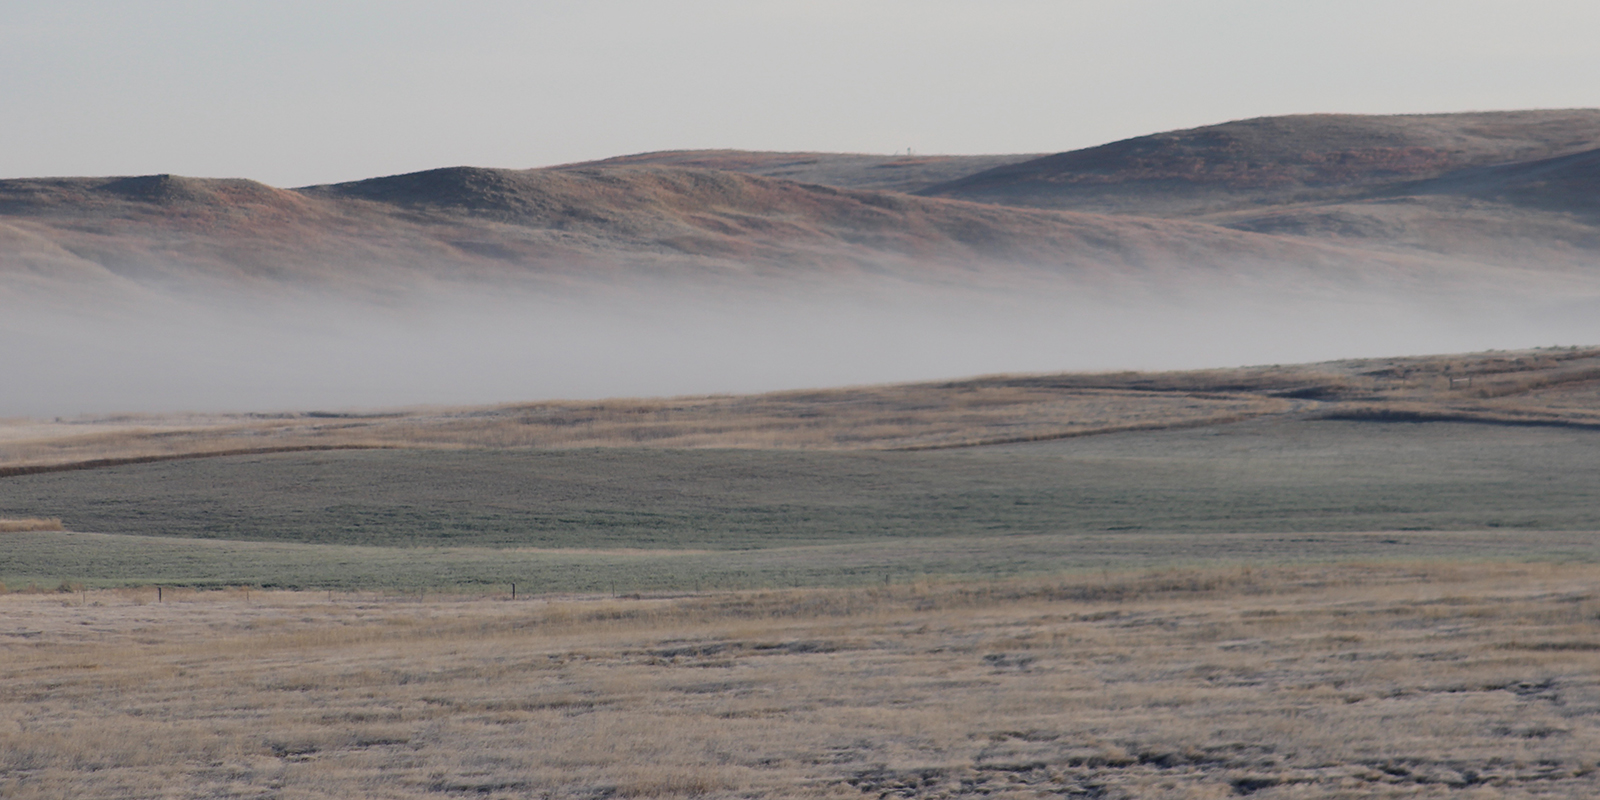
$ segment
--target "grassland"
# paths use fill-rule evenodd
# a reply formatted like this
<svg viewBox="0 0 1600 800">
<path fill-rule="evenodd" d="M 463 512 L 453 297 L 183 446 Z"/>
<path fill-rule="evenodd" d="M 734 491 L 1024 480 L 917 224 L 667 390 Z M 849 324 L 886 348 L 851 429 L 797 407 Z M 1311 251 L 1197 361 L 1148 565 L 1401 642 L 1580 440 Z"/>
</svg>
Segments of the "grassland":
<svg viewBox="0 0 1600 800">
<path fill-rule="evenodd" d="M 0 797 L 856 798 L 1593 797 L 1600 793 L 1600 483 L 1600 395 L 1589 350 L 1153 375 L 1036 376 L 752 397 L 527 406 L 355 416 L 133 420 L 15 424 L 3 440 L 0 516 L 19 521 L 0 544 Z M 207 452 L 286 447 L 376 447 L 218 456 Z"/>
<path fill-rule="evenodd" d="M 1416 563 L 1144 571 L 973 583 L 928 582 L 890 587 L 711 593 L 670 598 L 521 600 L 228 591 L 168 592 L 160 604 L 148 588 L 0 596 L 0 793 L 9 798 L 100 797 L 817 797 L 840 798 L 1594 797 L 1600 790 L 1600 599 L 1600 566 Z"/>
<path fill-rule="evenodd" d="M 59 518 L 30 518 L 14 519 L 0 518 L 0 533 L 10 533 L 40 531 L 59 531 L 65 530 Z"/>
<path fill-rule="evenodd" d="M 1290 410 L 1292 402 L 1247 394 L 1130 391 L 1116 388 L 1009 385 L 981 381 L 950 384 L 918 384 L 742 396 L 538 403 L 509 406 L 346 414 L 321 412 L 274 415 L 118 416 L 44 422 L 21 420 L 0 427 L 0 474 L 123 460 L 153 459 L 247 451 L 287 451 L 318 448 L 555 449 L 618 447 L 855 450 L 935 448 L 1225 422 Z"/>
<path fill-rule="evenodd" d="M 296 588 L 471 590 L 519 582 L 532 591 L 689 590 L 699 587 L 844 586 L 919 575 L 979 578 L 1161 564 L 1405 555 L 1405 549 L 1351 550 L 1344 541 L 1282 550 L 1260 538 L 1221 548 L 1229 535 L 1454 531 L 1501 540 L 1491 553 L 1478 541 L 1423 547 L 1429 557 L 1505 557 L 1523 546 L 1530 557 L 1590 558 L 1583 532 L 1600 530 L 1600 350 L 1563 349 L 1156 374 L 998 376 L 964 381 L 735 397 L 565 403 L 351 415 L 308 413 L 273 417 L 131 418 L 20 422 L 0 427 L 0 516 L 60 520 L 75 533 L 12 533 L 0 555 L 0 581 L 10 585 L 248 585 Z M 1083 549 L 1083 537 L 1126 535 L 1120 550 Z M 1529 539 L 1526 531 L 1577 532 L 1571 540 Z"/>
<path fill-rule="evenodd" d="M 530 403 L 492 407 L 0 420 L 0 797 L 1223 797 L 1597 797 L 1600 735 L 1600 349 L 1556 349 L 1153 374 L 1029 375 L 762 395 Z M 1574 286 L 1594 242 L 1580 224 L 1490 194 L 1585 204 L 1584 175 L 1556 187 L 1538 163 L 1426 189 L 1456 199 L 1294 209 L 1255 205 L 1196 223 L 1009 210 L 671 168 L 511 171 L 452 169 L 290 192 L 248 182 L 156 177 L 5 182 L 17 226 L 7 251 L 18 297 L 123 311 L 252 276 L 248 294 L 312 283 L 352 299 L 433 292 L 439 275 L 514 291 L 601 291 L 643 275 L 691 278 L 710 295 L 858 278 L 1003 290 L 1099 284 L 1116 273 L 1164 290 L 1185 275 L 1296 288 L 1500 286 L 1549 298 Z M 1384 147 L 1330 162 L 1297 145 L 1258 174 L 1267 195 L 1318 171 L 1341 200 L 1366 180 L 1553 154 L 1505 150 L 1460 161 Z M 1538 271 L 1447 261 L 1450 253 Z M 1233 200 L 1163 214 L 1235 209 Z"/>
<path fill-rule="evenodd" d="M 677 448 L 843 450 L 917 450 L 1058 439 L 1117 432 L 1207 426 L 1269 416 L 1436 420 L 1600 428 L 1600 349 L 1553 348 L 1539 350 L 1182 372 L 993 376 L 966 380 L 750 395 L 543 403 L 351 413 L 124 415 L 46 420 L 0 420 L 0 477 L 120 462 L 235 453 L 351 448 L 474 449 Z"/>
<path fill-rule="evenodd" d="M 61 518 L 72 532 L 9 533 L 0 556 L 0 580 L 10 586 L 181 584 L 408 590 L 477 590 L 520 582 L 526 591 L 609 591 L 862 584 L 927 576 L 1004 577 L 1010 575 L 1168 565 L 1428 557 L 1592 559 L 1600 519 L 1600 431 L 1554 427 L 1265 418 L 1225 426 L 1116 434 L 970 449 L 899 452 L 839 452 L 653 449 L 344 451 L 194 459 L 11 477 L 0 482 L 6 514 Z"/>
</svg>

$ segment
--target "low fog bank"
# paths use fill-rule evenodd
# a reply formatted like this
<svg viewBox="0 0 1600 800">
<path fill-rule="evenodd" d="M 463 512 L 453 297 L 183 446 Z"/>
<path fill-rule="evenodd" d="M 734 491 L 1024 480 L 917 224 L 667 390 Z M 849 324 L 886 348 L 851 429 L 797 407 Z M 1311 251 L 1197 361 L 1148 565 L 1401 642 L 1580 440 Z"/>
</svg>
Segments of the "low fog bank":
<svg viewBox="0 0 1600 800">
<path fill-rule="evenodd" d="M 439 404 L 481 404 L 538 400 L 748 392 L 961 377 L 1007 372 L 1185 369 L 1600 342 L 1600 318 L 1592 299 L 1540 301 L 1486 294 L 1433 301 L 1404 300 L 1379 293 L 1323 299 L 1302 294 L 1179 291 L 1163 295 L 1079 291 L 987 292 L 876 287 L 802 295 L 704 295 L 688 290 L 665 290 L 581 301 L 465 292 L 387 307 L 352 302 L 194 303 L 110 319 L 13 308 L 0 316 L 0 417 L 51 417 L 118 412 L 340 410 Z"/>
</svg>

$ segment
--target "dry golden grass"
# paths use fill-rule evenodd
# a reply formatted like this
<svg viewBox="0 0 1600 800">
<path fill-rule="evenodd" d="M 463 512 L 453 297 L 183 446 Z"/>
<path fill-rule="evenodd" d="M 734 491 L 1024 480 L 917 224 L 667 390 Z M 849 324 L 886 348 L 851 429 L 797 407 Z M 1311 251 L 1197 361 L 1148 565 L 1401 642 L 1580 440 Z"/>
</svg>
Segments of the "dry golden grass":
<svg viewBox="0 0 1600 800">
<path fill-rule="evenodd" d="M 325 447 L 561 448 L 610 447 L 881 449 L 936 447 L 1055 438 L 1099 432 L 1227 422 L 1289 409 L 1288 401 L 1246 394 L 1150 392 L 1118 389 L 1015 386 L 976 381 L 953 384 L 916 384 L 765 395 L 543 403 L 459 409 L 432 409 L 369 415 L 292 414 L 264 420 L 236 414 L 186 418 L 180 421 L 149 417 L 94 419 L 48 424 L 13 422 L 14 433 L 0 437 L 0 472 L 26 466 L 69 464 L 106 459 L 157 458 L 196 454 Z"/>
<path fill-rule="evenodd" d="M 153 589 L 0 597 L 0 795 L 8 797 L 1046 797 L 1591 797 L 1600 792 L 1600 567 L 1479 563 L 1196 570 L 976 584 L 960 583 L 634 599 L 558 598 L 511 602 L 496 598 L 171 591 L 157 605 Z"/>
<path fill-rule="evenodd" d="M 63 531 L 64 527 L 60 518 L 20 518 L 14 519 L 0 518 L 0 533 L 8 533 L 42 531 Z"/>
<path fill-rule="evenodd" d="M 99 417 L 52 421 L 0 420 L 0 477 L 28 469 L 103 461 L 299 449 L 367 447 L 488 448 L 664 447 L 683 448 L 920 449 L 1041 440 L 1108 432 L 1219 424 L 1270 414 L 1301 413 L 1360 419 L 1448 419 L 1523 424 L 1600 425 L 1600 349 L 1563 349 L 1182 372 L 993 376 L 966 380 L 749 395 L 536 403 L 483 407 L 418 409 L 366 414 L 242 414 Z"/>
</svg>

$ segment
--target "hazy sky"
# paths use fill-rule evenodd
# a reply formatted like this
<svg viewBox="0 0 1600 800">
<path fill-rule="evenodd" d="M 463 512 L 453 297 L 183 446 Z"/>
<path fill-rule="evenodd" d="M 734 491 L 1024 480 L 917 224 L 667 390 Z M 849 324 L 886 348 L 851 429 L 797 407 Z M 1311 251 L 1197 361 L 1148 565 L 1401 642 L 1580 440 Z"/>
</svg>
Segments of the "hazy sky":
<svg viewBox="0 0 1600 800">
<path fill-rule="evenodd" d="M 1477 0 L 987 0 L 983 2 L 780 0 L 380 1 L 0 0 L 0 177 L 172 173 L 217 177 L 250 177 L 284 187 L 457 165 L 531 167 L 649 150 L 720 147 L 875 152 L 975 153 L 1060 151 L 1151 132 L 1261 115 L 1320 111 L 1381 113 L 1600 106 L 1600 4 L 1591 0 L 1484 2 Z"/>
</svg>

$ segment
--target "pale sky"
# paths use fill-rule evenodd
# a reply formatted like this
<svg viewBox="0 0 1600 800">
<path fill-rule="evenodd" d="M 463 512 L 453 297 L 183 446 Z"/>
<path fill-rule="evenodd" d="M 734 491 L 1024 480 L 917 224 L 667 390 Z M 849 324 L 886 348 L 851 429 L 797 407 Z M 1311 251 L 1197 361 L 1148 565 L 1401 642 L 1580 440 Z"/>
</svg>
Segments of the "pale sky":
<svg viewBox="0 0 1600 800">
<path fill-rule="evenodd" d="M 213 177 L 249 177 L 282 187 L 331 182 L 454 165 L 524 168 L 653 150 L 692 148 L 947 153 L 1056 152 L 1148 133 L 1254 116 L 1310 112 L 1393 113 L 1600 106 L 1600 4 L 1589 0 L 986 0 L 906 0 L 460 1 L 0 0 L 0 177 L 169 173 Z"/>
</svg>

